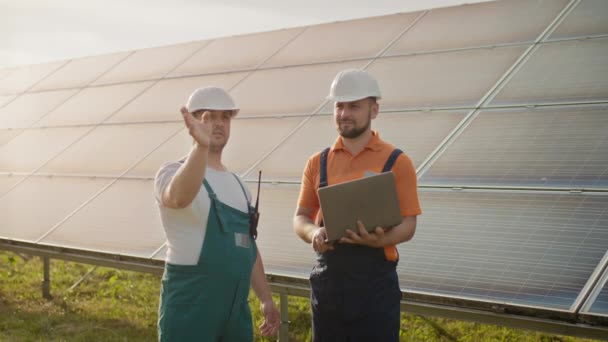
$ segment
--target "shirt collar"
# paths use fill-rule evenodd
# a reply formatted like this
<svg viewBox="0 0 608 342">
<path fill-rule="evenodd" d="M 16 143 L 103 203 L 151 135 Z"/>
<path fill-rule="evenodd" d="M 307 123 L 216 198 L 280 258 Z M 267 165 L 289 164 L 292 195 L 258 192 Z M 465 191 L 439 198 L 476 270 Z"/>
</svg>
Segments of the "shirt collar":
<svg viewBox="0 0 608 342">
<path fill-rule="evenodd" d="M 376 152 L 381 150 L 382 146 L 379 136 L 378 132 L 372 130 L 372 137 L 369 142 L 368 142 L 364 148 L 364 150 L 369 150 L 374 151 Z M 338 136 L 332 148 L 332 150 L 336 151 L 345 149 L 342 136 Z"/>
</svg>

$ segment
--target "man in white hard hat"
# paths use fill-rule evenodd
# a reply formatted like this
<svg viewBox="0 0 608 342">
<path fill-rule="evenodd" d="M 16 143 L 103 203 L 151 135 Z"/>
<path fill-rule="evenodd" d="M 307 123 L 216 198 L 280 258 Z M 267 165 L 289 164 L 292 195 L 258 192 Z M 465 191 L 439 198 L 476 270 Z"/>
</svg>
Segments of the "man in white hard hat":
<svg viewBox="0 0 608 342">
<path fill-rule="evenodd" d="M 182 160 L 165 164 L 159 170 L 155 179 L 155 194 L 167 240 L 166 266 L 161 285 L 158 328 L 160 341 L 253 341 L 252 321 L 247 299 L 250 285 L 260 299 L 262 311 L 265 319 L 259 330 L 264 335 L 275 335 L 280 324 L 280 316 L 272 300 L 270 289 L 266 280 L 261 257 L 255 243 L 257 221 L 253 219 L 255 213 L 251 204 L 251 195 L 238 176 L 228 171 L 222 163 L 222 151 L 229 139 L 231 120 L 239 110 L 230 96 L 225 90 L 215 87 L 208 87 L 195 90 L 181 111 L 185 125 L 194 141 L 189 154 Z"/>
<path fill-rule="evenodd" d="M 398 341 L 400 326 L 400 304 L 401 294 L 396 269 L 398 258 L 396 245 L 409 240 L 414 236 L 416 225 L 416 216 L 421 214 L 417 193 L 417 184 L 415 170 L 411 161 L 403 152 L 380 139 L 378 132 L 371 130 L 371 121 L 377 117 L 379 110 L 380 89 L 375 78 L 364 70 L 350 69 L 339 73 L 332 83 L 328 99 L 334 102 L 334 119 L 339 135 L 333 146 L 313 155 L 308 161 L 303 174 L 300 194 L 293 222 L 294 230 L 301 239 L 311 244 L 318 256 L 318 262 L 310 275 L 314 341 Z M 376 227 L 368 233 L 364 222 L 360 222 L 335 244 L 328 244 L 317 192 L 318 188 L 361 178 L 368 172 L 378 173 L 392 171 L 395 177 L 402 218 L 402 223 L 392 228 Z"/>
</svg>

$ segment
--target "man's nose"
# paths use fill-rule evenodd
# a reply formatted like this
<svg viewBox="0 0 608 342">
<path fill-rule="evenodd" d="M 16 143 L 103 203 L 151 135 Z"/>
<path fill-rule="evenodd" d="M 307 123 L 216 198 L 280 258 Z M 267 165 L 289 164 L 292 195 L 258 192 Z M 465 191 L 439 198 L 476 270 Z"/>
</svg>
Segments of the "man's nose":
<svg viewBox="0 0 608 342">
<path fill-rule="evenodd" d="M 220 119 L 214 118 L 214 120 L 213 118 L 211 122 L 213 126 L 214 127 L 222 127 L 223 125 L 223 121 Z"/>
<path fill-rule="evenodd" d="M 338 114 L 339 118 L 346 118 L 350 117 L 351 112 L 350 111 L 348 108 L 344 107 L 338 109 Z"/>
</svg>

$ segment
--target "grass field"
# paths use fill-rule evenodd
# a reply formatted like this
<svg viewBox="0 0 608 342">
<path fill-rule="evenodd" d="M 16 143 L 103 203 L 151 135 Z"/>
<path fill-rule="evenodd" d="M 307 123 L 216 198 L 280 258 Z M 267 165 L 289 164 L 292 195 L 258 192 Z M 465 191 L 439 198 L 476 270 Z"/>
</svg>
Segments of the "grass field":
<svg viewBox="0 0 608 342">
<path fill-rule="evenodd" d="M 41 295 L 42 265 L 40 258 L 20 255 L 9 252 L 0 252 L 0 341 L 155 341 L 160 276 L 100 267 L 94 269 L 90 277 L 70 291 L 71 286 L 95 266 L 55 260 L 51 261 L 51 286 L 52 300 L 43 299 Z M 440 318 L 426 318 L 402 313 L 401 341 L 592 341 L 564 336 L 555 336 L 535 332 Z M 307 299 L 290 297 L 289 303 L 290 337 L 292 341 L 309 341 L 311 337 L 310 326 L 310 310 Z M 250 297 L 255 324 L 259 325 L 261 321 L 257 302 L 254 297 Z M 264 339 L 256 335 L 256 341 L 273 341 L 277 339 Z"/>
</svg>

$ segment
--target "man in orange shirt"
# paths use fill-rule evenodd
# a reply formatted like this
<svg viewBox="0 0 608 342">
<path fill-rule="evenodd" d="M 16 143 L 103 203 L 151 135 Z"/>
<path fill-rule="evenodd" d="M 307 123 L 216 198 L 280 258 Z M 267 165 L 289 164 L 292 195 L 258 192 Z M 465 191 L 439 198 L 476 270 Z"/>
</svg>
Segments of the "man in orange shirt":
<svg viewBox="0 0 608 342">
<path fill-rule="evenodd" d="M 339 73 L 332 83 L 328 99 L 334 102 L 334 117 L 339 136 L 333 146 L 312 156 L 308 161 L 303 174 L 300 194 L 293 222 L 294 231 L 317 252 L 318 262 L 310 276 L 314 341 L 399 341 L 401 292 L 396 271 L 398 256 L 396 245 L 411 239 L 415 232 L 417 215 L 422 213 L 418 202 L 416 173 L 411 160 L 399 150 L 379 138 L 379 134 L 371 129 L 371 120 L 377 117 L 379 109 L 380 90 L 376 79 L 364 70 L 350 69 Z M 392 170 L 395 176 L 399 202 L 403 219 L 401 223 L 393 228 L 377 227 L 371 232 L 366 231 L 365 222 L 360 222 L 335 244 L 325 243 L 327 238 L 317 193 L 318 188 L 361 178 L 368 172 L 380 173 Z"/>
</svg>

